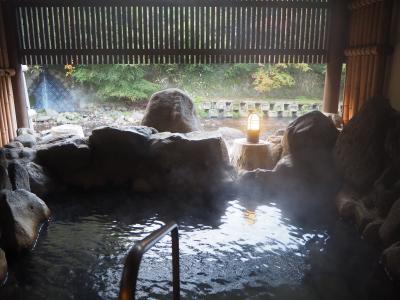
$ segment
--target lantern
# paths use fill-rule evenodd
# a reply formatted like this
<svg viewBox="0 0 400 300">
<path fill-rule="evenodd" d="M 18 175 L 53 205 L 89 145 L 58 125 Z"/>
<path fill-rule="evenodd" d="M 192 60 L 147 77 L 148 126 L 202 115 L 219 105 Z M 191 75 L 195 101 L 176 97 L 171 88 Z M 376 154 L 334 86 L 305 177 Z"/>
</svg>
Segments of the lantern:
<svg viewBox="0 0 400 300">
<path fill-rule="evenodd" d="M 260 129 L 260 117 L 259 115 L 255 113 L 251 113 L 248 118 L 247 135 L 247 142 L 250 143 L 259 143 Z"/>
</svg>

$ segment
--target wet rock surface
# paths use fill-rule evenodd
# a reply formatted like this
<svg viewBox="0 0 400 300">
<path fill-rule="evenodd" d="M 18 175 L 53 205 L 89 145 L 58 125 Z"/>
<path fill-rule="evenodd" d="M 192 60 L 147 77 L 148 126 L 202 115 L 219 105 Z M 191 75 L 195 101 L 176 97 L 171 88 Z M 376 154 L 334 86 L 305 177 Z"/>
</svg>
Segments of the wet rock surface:
<svg viewBox="0 0 400 300">
<path fill-rule="evenodd" d="M 24 147 L 28 147 L 31 148 L 35 146 L 37 142 L 36 138 L 34 135 L 28 134 L 24 134 L 17 136 L 15 139 L 15 141 L 20 142 Z"/>
<path fill-rule="evenodd" d="M 200 122 L 197 116 L 193 100 L 184 92 L 178 89 L 166 89 L 152 95 L 147 107 L 142 121 L 142 125 L 154 128 L 161 132 L 187 133 L 200 130 L 201 128 Z"/>
<path fill-rule="evenodd" d="M 27 135 L 27 134 L 35 136 L 36 134 L 34 130 L 30 128 L 18 128 L 17 131 L 17 135 L 19 136 L 23 135 Z"/>
<path fill-rule="evenodd" d="M 336 128 L 341 129 L 344 125 L 343 119 L 339 114 L 329 113 L 324 113 L 324 115 L 330 119 L 332 121 Z"/>
<path fill-rule="evenodd" d="M 283 142 L 284 153 L 286 154 L 290 153 L 293 157 L 294 160 L 300 163 L 304 162 L 308 162 L 313 158 L 318 160 L 318 155 L 322 152 L 330 152 L 334 146 L 339 133 L 337 129 L 328 118 L 318 111 L 314 111 L 306 114 L 298 118 L 288 125 L 283 138 Z M 317 155 L 316 157 L 312 157 L 312 155 Z"/>
<path fill-rule="evenodd" d="M 9 143 L 4 146 L 4 148 L 11 149 L 20 149 L 24 148 L 24 146 L 21 142 L 17 141 L 13 141 Z"/>
<path fill-rule="evenodd" d="M 353 222 L 366 241 L 381 247 L 387 247 L 395 243 L 383 252 L 383 263 L 388 274 L 395 279 L 399 279 L 400 252 L 397 244 L 400 240 L 400 164 L 399 156 L 400 146 L 400 114 L 393 110 L 386 99 L 380 98 L 373 98 L 368 101 L 361 111 L 346 124 L 336 143 L 334 151 L 336 164 L 344 179 L 345 185 L 337 196 L 338 211 L 340 216 Z"/>
<path fill-rule="evenodd" d="M 339 133 L 331 121 L 319 111 L 314 111 L 298 118 L 289 125 L 282 140 L 283 151 L 282 155 L 291 154 L 294 167 L 302 169 L 303 177 L 308 177 L 316 180 L 320 182 L 325 181 L 328 183 L 335 180 L 335 169 L 332 155 L 332 151 Z"/>
<path fill-rule="evenodd" d="M 379 215 L 383 218 L 387 216 L 392 206 L 397 199 L 400 198 L 400 169 L 395 166 L 389 166 L 383 173 L 375 182 L 372 190 L 369 194 L 372 202 L 371 207 L 375 207 Z"/>
<path fill-rule="evenodd" d="M 10 180 L 12 187 L 13 190 L 23 189 L 29 191 L 30 191 L 29 175 L 25 167 L 17 161 L 13 161 L 9 163 L 8 170 Z"/>
<path fill-rule="evenodd" d="M 99 185 L 106 183 L 116 185 L 126 184 L 132 180 L 134 176 L 143 171 L 144 158 L 148 162 L 150 144 L 149 139 L 151 135 L 157 131 L 152 128 L 141 126 L 131 126 L 122 128 L 110 127 L 104 127 L 95 129 L 89 139 L 89 144 L 92 156 L 92 163 L 89 168 L 88 172 L 93 181 L 93 186 Z M 98 172 L 103 175 L 101 177 L 96 175 Z M 90 183 L 85 184 L 90 186 Z"/>
<path fill-rule="evenodd" d="M 387 99 L 379 98 L 373 98 L 366 103 L 359 113 L 352 118 L 344 128 L 338 139 L 334 150 L 336 163 L 344 178 L 354 188 L 360 192 L 364 192 L 370 190 L 374 182 L 382 173 L 385 167 L 385 145 L 386 133 L 389 127 L 390 120 L 394 113 Z"/>
<path fill-rule="evenodd" d="M 27 171 L 29 178 L 29 185 L 32 193 L 36 195 L 41 198 L 45 196 L 51 192 L 54 189 L 55 185 L 49 176 L 46 174 L 41 166 L 33 162 L 29 162 L 25 167 Z"/>
<path fill-rule="evenodd" d="M 7 276 L 7 273 L 8 269 L 6 257 L 4 252 L 0 247 L 0 287 L 5 280 Z"/>
<path fill-rule="evenodd" d="M 400 197 L 393 205 L 388 215 L 380 229 L 379 233 L 382 240 L 386 245 L 388 245 L 397 241 L 400 241 Z"/>
<path fill-rule="evenodd" d="M 383 252 L 382 259 L 385 269 L 389 276 L 390 277 L 395 280 L 399 281 L 400 279 L 400 242 L 397 242 L 388 248 Z"/>
<path fill-rule="evenodd" d="M 62 177 L 65 174 L 71 174 L 79 171 L 90 165 L 91 159 L 91 155 L 87 140 L 76 137 L 69 137 L 71 138 L 64 139 L 60 138 L 49 143 L 38 145 L 35 161 L 45 169 L 56 176 Z"/>
<path fill-rule="evenodd" d="M 12 187 L 8 174 L 8 170 L 2 166 L 0 164 L 0 190 L 6 189 L 11 190 L 12 188 Z"/>
<path fill-rule="evenodd" d="M 320 112 L 311 112 L 298 118 L 289 125 L 281 139 L 279 135 L 271 137 L 271 141 L 276 143 L 276 157 L 280 158 L 275 167 L 272 171 L 258 170 L 243 173 L 239 183 L 239 187 L 245 185 L 245 183 L 253 181 L 257 187 L 262 186 L 265 191 L 275 194 L 275 193 L 291 195 L 292 194 L 299 194 L 306 196 L 320 193 L 324 193 L 327 199 L 333 198 L 339 187 L 339 178 L 335 168 L 332 153 L 339 132 L 330 120 Z"/>
<path fill-rule="evenodd" d="M 160 133 L 152 135 L 150 139 L 150 163 L 149 173 L 152 183 L 156 190 L 175 190 L 182 189 L 186 191 L 198 192 L 207 190 L 211 191 L 216 188 L 225 181 L 233 181 L 235 174 L 233 169 L 230 165 L 228 152 L 224 141 L 219 133 L 211 133 L 194 132 L 186 134 Z M 160 178 L 152 177 L 150 174 L 155 174 Z"/>
<path fill-rule="evenodd" d="M 160 134 L 153 128 L 141 126 L 118 127 L 103 127 L 94 130 L 87 141 L 74 137 L 60 138 L 47 143 L 38 143 L 35 162 L 52 178 L 64 185 L 87 189 L 110 187 L 124 187 L 143 192 L 168 191 L 181 192 L 191 190 L 192 194 L 200 190 L 212 190 L 223 182 L 232 180 L 235 176 L 234 172 L 229 163 L 229 157 L 225 143 L 219 132 L 193 132 L 184 134 L 165 132 Z"/>
<path fill-rule="evenodd" d="M 223 138 L 243 137 L 243 132 L 226 128 L 213 132 L 201 132 L 179 133 L 161 132 L 145 126 L 99 127 L 87 139 L 68 134 L 59 136 L 49 135 L 38 140 L 34 148 L 27 148 L 19 142 L 10 143 L 7 148 L 0 150 L 0 188 L 31 188 L 33 193 L 41 197 L 56 187 L 87 189 L 122 188 L 138 193 L 166 192 L 199 194 L 218 193 L 218 186 L 235 181 L 236 175 L 229 162 L 228 152 Z M 381 140 L 384 158 L 381 163 L 380 172 L 376 171 L 368 193 L 360 189 L 360 185 L 348 179 L 349 174 L 357 174 L 342 168 L 342 163 L 338 163 L 340 148 L 345 149 L 353 156 L 355 152 L 348 150 L 350 138 L 343 138 L 342 144 L 347 146 L 339 146 L 338 132 L 330 119 L 315 111 L 297 119 L 285 131 L 281 130 L 268 139 L 274 147 L 274 170 L 256 170 L 242 173 L 237 186 L 252 196 L 258 194 L 253 186 L 263 186 L 264 190 L 261 194 L 286 195 L 285 199 L 298 198 L 304 210 L 304 216 L 319 216 L 320 208 L 333 204 L 333 195 L 337 192 L 338 179 L 332 153 L 335 153 L 336 161 L 346 182 L 346 190 L 336 198 L 337 208 L 341 217 L 354 223 L 358 230 L 368 242 L 387 246 L 400 240 L 397 225 L 398 205 L 394 204 L 400 195 L 398 152 L 398 132 L 391 128 L 397 128 L 397 119 L 389 119 L 386 133 Z M 25 171 L 21 185 L 11 184 L 8 177 L 13 177 L 8 170 L 10 164 L 22 166 Z M 17 242 L 10 243 L 9 235 L 2 235 L 2 242 L 15 248 L 19 247 Z M 28 198 L 29 192 L 16 190 L 14 198 Z M 323 195 L 313 208 L 309 205 L 314 194 Z M 389 261 L 393 267 L 398 252 L 392 250 Z M 376 148 L 366 145 L 365 156 Z M 353 136 L 353 130 L 344 128 L 345 135 Z M 21 249 L 29 249 L 28 243 L 21 242 Z M 32 221 L 28 227 L 35 231 L 36 223 Z M 10 195 L 14 192 L 3 190 L 2 195 Z M 353 126 L 358 134 L 362 134 L 358 126 Z M 372 168 L 379 165 L 374 160 Z M 28 241 L 33 235 L 26 234 Z M 379 117 L 375 121 L 384 122 Z M 374 124 L 372 128 L 382 128 Z M 27 134 L 35 135 L 30 132 L 20 132 Z M 373 177 L 371 172 L 365 176 Z M 287 200 L 289 206 L 294 204 Z"/>
<path fill-rule="evenodd" d="M 376 220 L 366 225 L 366 226 L 362 234 L 362 236 L 368 243 L 379 245 L 381 241 L 381 239 L 379 233 L 381 227 L 383 223 L 383 221 L 381 220 Z"/>
<path fill-rule="evenodd" d="M 353 220 L 355 216 L 355 211 L 357 203 L 359 196 L 355 191 L 350 188 L 345 186 L 338 192 L 335 198 L 335 202 L 336 206 L 339 216 L 345 220 Z"/>
<path fill-rule="evenodd" d="M 11 254 L 16 254 L 31 249 L 35 244 L 39 231 L 41 223 L 48 219 L 50 216 L 50 211 L 44 202 L 35 195 L 27 191 L 23 190 L 10 191 L 4 190 L 0 192 L 0 226 L 2 233 L 1 240 L 5 250 Z"/>
</svg>

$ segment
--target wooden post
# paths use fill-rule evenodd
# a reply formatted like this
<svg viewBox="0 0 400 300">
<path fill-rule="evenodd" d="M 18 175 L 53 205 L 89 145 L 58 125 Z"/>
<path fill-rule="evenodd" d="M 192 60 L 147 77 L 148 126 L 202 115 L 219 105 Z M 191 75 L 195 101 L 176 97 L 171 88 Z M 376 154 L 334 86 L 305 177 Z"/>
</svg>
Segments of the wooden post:
<svg viewBox="0 0 400 300">
<path fill-rule="evenodd" d="M 19 60 L 18 49 L 18 39 L 16 35 L 17 34 L 16 11 L 13 4 L 13 0 L 2 0 L 4 4 L 3 5 L 4 21 L 7 45 L 8 59 L 8 67 L 15 69 L 15 76 L 12 77 L 12 87 L 14 98 L 15 111 L 16 115 L 17 123 L 18 128 L 29 127 L 28 113 L 27 108 L 27 101 L 24 89 L 24 77 L 22 73 L 22 66 Z"/>
<path fill-rule="evenodd" d="M 330 12 L 328 24 L 329 33 L 328 34 L 328 58 L 327 69 L 325 79 L 325 84 L 323 102 L 323 111 L 329 113 L 337 113 L 340 95 L 340 91 L 342 67 L 344 62 L 344 52 L 347 40 L 347 34 L 348 12 L 347 8 L 348 0 L 336 0 L 334 1 L 330 1 Z"/>
</svg>

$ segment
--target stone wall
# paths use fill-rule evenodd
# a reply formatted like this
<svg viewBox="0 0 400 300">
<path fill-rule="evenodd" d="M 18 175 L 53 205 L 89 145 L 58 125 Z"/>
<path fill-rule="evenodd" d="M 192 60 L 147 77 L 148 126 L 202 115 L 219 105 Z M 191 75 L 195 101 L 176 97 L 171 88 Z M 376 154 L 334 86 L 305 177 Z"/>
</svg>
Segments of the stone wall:
<svg viewBox="0 0 400 300">
<path fill-rule="evenodd" d="M 388 99 L 375 98 L 369 100 L 359 113 L 345 126 L 337 141 L 334 151 L 337 165 L 344 179 L 345 184 L 336 198 L 336 202 L 339 214 L 342 218 L 354 222 L 359 231 L 367 241 L 388 249 L 383 252 L 383 260 L 385 268 L 391 277 L 400 279 L 400 251 L 398 243 L 400 239 L 400 114 L 391 107 Z"/>
<path fill-rule="evenodd" d="M 205 101 L 200 105 L 199 109 L 203 111 L 203 116 L 210 118 L 231 118 L 235 116 L 238 117 L 247 117 L 250 112 L 257 111 L 265 117 L 274 118 L 284 117 L 289 118 L 295 118 L 316 110 L 322 111 L 322 102 L 316 102 L 307 104 L 292 100 L 262 101 L 244 100 L 239 102 L 230 100 L 225 100 Z"/>
</svg>

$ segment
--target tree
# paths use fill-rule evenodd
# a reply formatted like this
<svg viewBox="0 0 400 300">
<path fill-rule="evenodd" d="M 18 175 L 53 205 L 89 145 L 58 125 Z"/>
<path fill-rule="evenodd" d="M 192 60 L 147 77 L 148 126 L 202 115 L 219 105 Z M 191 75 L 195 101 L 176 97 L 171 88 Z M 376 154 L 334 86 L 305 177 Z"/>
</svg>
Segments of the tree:
<svg viewBox="0 0 400 300">
<path fill-rule="evenodd" d="M 142 66 L 132 65 L 99 65 L 95 66 L 78 66 L 74 68 L 71 75 L 72 79 L 88 87 L 93 89 L 100 98 L 106 100 L 114 100 L 127 99 L 133 101 L 147 99 L 151 94 L 160 89 L 159 85 L 150 81 L 145 78 L 146 74 L 145 70 Z"/>
<path fill-rule="evenodd" d="M 278 89 L 284 87 L 290 87 L 295 85 L 295 81 L 293 77 L 285 70 L 289 67 L 285 64 L 281 64 L 273 65 L 267 64 L 269 65 L 261 66 L 253 75 L 254 82 L 253 83 L 255 90 L 261 93 L 267 93 L 274 89 Z"/>
</svg>

